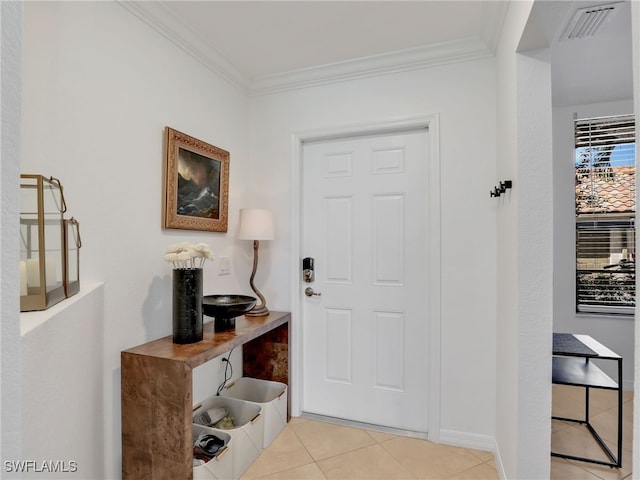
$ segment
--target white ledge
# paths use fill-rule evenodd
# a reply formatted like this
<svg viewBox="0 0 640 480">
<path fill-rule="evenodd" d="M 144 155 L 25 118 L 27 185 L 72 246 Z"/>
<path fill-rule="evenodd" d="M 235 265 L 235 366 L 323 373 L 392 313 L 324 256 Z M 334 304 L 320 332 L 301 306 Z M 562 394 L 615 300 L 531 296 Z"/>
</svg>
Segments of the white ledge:
<svg viewBox="0 0 640 480">
<path fill-rule="evenodd" d="M 104 282 L 90 282 L 87 284 L 81 284 L 81 288 L 79 292 L 71 297 L 60 302 L 45 310 L 39 311 L 21 312 L 20 317 L 20 324 L 21 338 L 66 310 L 79 302 L 86 297 L 103 288 Z"/>
</svg>

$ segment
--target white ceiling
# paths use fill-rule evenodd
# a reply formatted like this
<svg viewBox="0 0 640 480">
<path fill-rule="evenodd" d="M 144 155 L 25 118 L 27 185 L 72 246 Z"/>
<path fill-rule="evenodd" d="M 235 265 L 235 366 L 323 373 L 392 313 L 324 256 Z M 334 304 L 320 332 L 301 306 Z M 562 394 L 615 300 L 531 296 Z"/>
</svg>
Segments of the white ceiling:
<svg viewBox="0 0 640 480">
<path fill-rule="evenodd" d="M 363 57 L 466 38 L 473 38 L 488 44 L 493 40 L 487 35 L 501 20 L 500 2 L 460 1 L 232 1 L 169 1 L 163 3 L 183 21 L 194 29 L 206 44 L 215 49 L 246 77 L 251 80 L 304 68 L 335 63 Z"/>
<path fill-rule="evenodd" d="M 476 0 L 426 0 L 288 1 L 207 1 L 171 0 L 121 2 L 119 3 L 228 80 L 242 86 L 248 93 L 255 94 L 382 73 L 489 56 L 493 54 L 506 10 L 505 0 L 480 1 Z"/>
<path fill-rule="evenodd" d="M 163 1 L 122 2 L 123 5 L 229 81 L 238 85 L 252 95 L 357 77 L 489 56 L 494 53 L 508 5 L 508 1 L 464 0 L 318 1 L 206 1 L 173 0 Z M 559 42 L 557 38 L 575 10 L 583 6 L 609 1 L 536 1 L 534 12 L 544 39 L 552 47 L 554 99 L 565 103 L 580 102 L 601 90 L 605 81 L 610 97 L 632 98 L 630 12 L 620 11 L 607 32 L 597 38 Z"/>
</svg>

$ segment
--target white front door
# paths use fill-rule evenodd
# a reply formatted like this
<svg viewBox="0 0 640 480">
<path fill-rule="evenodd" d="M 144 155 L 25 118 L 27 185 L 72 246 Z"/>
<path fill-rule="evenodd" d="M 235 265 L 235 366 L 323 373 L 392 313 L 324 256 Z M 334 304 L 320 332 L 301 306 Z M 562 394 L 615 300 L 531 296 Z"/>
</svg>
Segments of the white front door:
<svg viewBox="0 0 640 480">
<path fill-rule="evenodd" d="M 302 408 L 304 412 L 420 432 L 427 432 L 427 360 L 428 356 L 427 271 L 427 192 L 428 134 L 426 129 L 303 143 L 302 238 L 302 256 L 314 258 L 315 282 L 301 285 L 321 295 L 307 296 L 302 292 L 303 384 Z"/>
</svg>

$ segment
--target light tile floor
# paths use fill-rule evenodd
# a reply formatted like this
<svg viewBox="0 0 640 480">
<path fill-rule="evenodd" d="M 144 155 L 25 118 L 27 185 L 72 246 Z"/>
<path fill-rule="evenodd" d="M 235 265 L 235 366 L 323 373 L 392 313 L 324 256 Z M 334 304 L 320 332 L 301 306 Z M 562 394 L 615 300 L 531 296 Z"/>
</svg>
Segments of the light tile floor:
<svg viewBox="0 0 640 480">
<path fill-rule="evenodd" d="M 586 462 L 569 460 L 553 457 L 551 463 L 551 479 L 592 480 L 631 479 L 633 423 L 633 392 L 623 392 L 623 433 L 622 468 L 618 469 Z M 575 423 L 552 420 L 551 451 L 610 461 L 584 426 Z M 617 452 L 617 392 L 591 388 L 590 399 L 590 422 L 615 455 Z M 584 418 L 585 398 L 585 390 L 580 387 L 553 385 L 553 415 L 571 418 Z"/>
<path fill-rule="evenodd" d="M 498 479 L 493 455 L 489 452 L 435 444 L 429 441 L 302 418 L 293 418 L 281 434 L 261 454 L 239 480 L 349 480 L 454 479 L 466 480 L 477 479 Z M 631 447 L 633 414 L 632 407 L 633 395 L 625 391 L 623 413 L 623 467 L 619 469 L 583 462 L 551 457 L 551 479 L 592 480 L 631 479 L 632 452 Z M 605 459 L 602 451 L 592 440 L 590 434 L 580 425 L 553 420 L 552 425 L 552 450 Z M 616 392 L 592 390 L 591 403 L 591 422 L 615 452 L 616 428 Z M 553 415 L 573 417 L 580 416 L 584 410 L 584 389 L 553 385 Z"/>
<path fill-rule="evenodd" d="M 345 426 L 310 419 L 292 418 L 283 431 L 242 476 L 240 480 L 317 480 L 338 479 L 342 480 L 441 479 L 498 479 L 492 453 L 482 451 L 435 444 L 425 440 Z"/>
</svg>

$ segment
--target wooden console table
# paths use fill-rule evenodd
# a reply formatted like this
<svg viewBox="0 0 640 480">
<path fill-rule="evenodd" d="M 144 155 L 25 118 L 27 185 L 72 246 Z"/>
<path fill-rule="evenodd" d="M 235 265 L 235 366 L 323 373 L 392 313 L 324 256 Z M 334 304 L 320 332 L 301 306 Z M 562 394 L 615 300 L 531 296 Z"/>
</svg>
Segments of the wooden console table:
<svg viewBox="0 0 640 480">
<path fill-rule="evenodd" d="M 122 478 L 126 480 L 165 479 L 180 480 L 192 479 L 193 440 L 192 435 L 192 369 L 228 352 L 235 347 L 243 344 L 243 375 L 281 382 L 289 385 L 289 325 L 291 317 L 289 312 L 272 312 L 266 317 L 236 317 L 236 329 L 223 332 L 213 332 L 213 322 L 205 324 L 203 341 L 185 345 L 173 344 L 171 335 L 121 352 L 122 470 Z"/>
<path fill-rule="evenodd" d="M 587 335 L 553 333 L 553 356 L 552 383 L 581 387 L 585 388 L 585 407 L 584 418 L 577 419 L 553 416 L 553 419 L 577 423 L 585 425 L 593 437 L 611 461 L 607 461 L 555 452 L 551 452 L 551 456 L 594 463 L 618 468 L 622 467 L 622 411 L 623 403 L 622 380 L 622 358 L 617 354 Z M 590 391 L 593 388 L 617 391 L 617 456 L 612 452 L 590 422 Z M 594 359 L 615 361 L 617 365 L 617 382 L 612 379 L 593 363 Z"/>
</svg>

